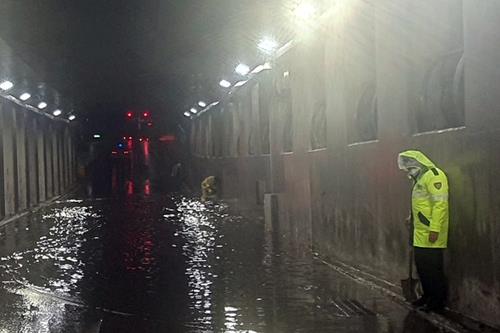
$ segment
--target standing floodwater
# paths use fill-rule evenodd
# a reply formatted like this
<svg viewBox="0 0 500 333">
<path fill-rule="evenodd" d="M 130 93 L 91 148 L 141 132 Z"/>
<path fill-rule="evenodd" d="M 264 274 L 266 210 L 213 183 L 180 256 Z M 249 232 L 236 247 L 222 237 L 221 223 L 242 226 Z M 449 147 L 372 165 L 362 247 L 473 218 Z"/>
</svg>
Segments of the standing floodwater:
<svg viewBox="0 0 500 333">
<path fill-rule="evenodd" d="M 107 332 L 112 333 L 169 332 L 268 332 L 272 333 L 311 332 L 439 332 L 432 325 L 413 312 L 323 264 L 314 254 L 296 250 L 281 238 L 264 232 L 263 219 L 245 217 L 223 202 L 203 202 L 197 197 L 168 194 L 161 177 L 160 156 L 153 149 L 151 155 L 143 154 L 129 165 L 99 162 L 82 194 L 75 194 L 73 199 L 60 201 L 45 209 L 0 228 L 0 260 L 2 284 L 0 290 L 0 332 Z M 104 182 L 101 175 L 110 175 L 111 182 Z"/>
<path fill-rule="evenodd" d="M 19 220 L 1 229 L 0 244 L 2 289 L 1 294 L 0 332 L 434 332 L 432 326 L 398 305 L 333 271 L 311 255 L 295 254 L 293 250 L 281 251 L 264 232 L 262 220 L 246 218 L 233 214 L 225 204 L 202 203 L 198 200 L 185 197 L 133 195 L 125 198 L 97 200 L 90 199 L 65 201 L 25 219 Z"/>
</svg>

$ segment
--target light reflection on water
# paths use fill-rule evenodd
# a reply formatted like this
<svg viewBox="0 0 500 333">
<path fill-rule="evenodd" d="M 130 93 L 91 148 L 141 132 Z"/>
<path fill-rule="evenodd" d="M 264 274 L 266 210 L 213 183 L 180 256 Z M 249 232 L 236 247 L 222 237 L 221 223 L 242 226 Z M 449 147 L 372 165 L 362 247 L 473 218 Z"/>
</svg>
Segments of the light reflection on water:
<svg viewBox="0 0 500 333">
<path fill-rule="evenodd" d="M 167 221 L 178 223 L 178 231 L 175 235 L 183 238 L 184 244 L 182 248 L 186 261 L 187 267 L 185 273 L 188 277 L 191 317 L 194 321 L 186 326 L 195 328 L 197 332 L 253 333 L 258 332 L 253 330 L 244 328 L 245 323 L 238 322 L 241 316 L 240 309 L 234 306 L 217 304 L 218 300 L 214 297 L 215 289 L 215 283 L 227 278 L 216 274 L 215 266 L 224 265 L 224 260 L 218 251 L 224 251 L 225 244 L 223 240 L 224 234 L 220 232 L 224 219 L 228 217 L 226 205 L 222 204 L 202 203 L 197 200 L 182 198 L 178 203 L 177 214 L 168 209 L 164 216 Z M 219 322 L 222 315 L 223 323 Z"/>
<path fill-rule="evenodd" d="M 39 223 L 52 223 L 48 234 L 41 236 L 32 247 L 1 258 L 0 266 L 6 275 L 20 284 L 26 286 L 35 286 L 39 290 L 52 293 L 61 297 L 70 297 L 79 296 L 78 283 L 84 276 L 85 262 L 81 261 L 80 249 L 87 240 L 88 234 L 101 226 L 99 222 L 99 214 L 90 206 L 67 206 L 59 208 L 54 208 L 49 214 L 43 215 Z"/>
<path fill-rule="evenodd" d="M 210 219 L 206 213 L 207 209 L 203 203 L 196 201 L 191 201 L 184 198 L 178 205 L 179 219 L 179 228 L 178 235 L 184 238 L 183 253 L 186 259 L 187 268 L 185 273 L 188 277 L 189 297 L 191 300 L 190 309 L 194 318 L 196 319 L 195 325 L 199 328 L 209 329 L 213 327 L 212 306 L 212 296 L 213 274 L 210 270 L 211 266 L 210 263 L 216 242 L 216 230 L 213 219 Z M 173 214 L 166 214 L 165 217 L 167 218 Z"/>
<path fill-rule="evenodd" d="M 387 317 L 361 314 L 349 310 L 350 300 L 355 299 L 374 312 L 381 307 L 397 313 L 387 301 L 334 274 L 307 254 L 284 250 L 274 244 L 271 236 L 264 233 L 261 219 L 254 220 L 228 213 L 228 207 L 222 204 L 202 203 L 195 199 L 179 198 L 168 203 L 151 196 L 155 201 L 131 201 L 114 208 L 121 213 L 108 215 L 108 210 L 89 205 L 89 202 L 68 202 L 63 206 L 57 206 L 38 220 L 10 231 L 10 238 L 21 238 L 31 233 L 29 244 L 25 249 L 9 244 L 18 250 L 1 258 L 0 265 L 3 270 L 4 289 L 21 298 L 0 300 L 1 305 L 21 309 L 17 320 L 8 311 L 0 312 L 0 332 L 8 326 L 7 332 L 51 332 L 51 323 L 57 322 L 64 326 L 70 316 L 68 305 L 78 308 L 80 312 L 99 310 L 97 316 L 103 316 L 102 312 L 113 313 L 105 322 L 110 328 L 101 332 L 139 332 L 127 320 L 151 326 L 151 332 L 223 332 L 227 333 L 286 332 L 408 332 L 394 327 Z M 0 298 L 11 297 L 0 293 Z M 41 225 L 46 229 L 37 231 Z"/>
</svg>

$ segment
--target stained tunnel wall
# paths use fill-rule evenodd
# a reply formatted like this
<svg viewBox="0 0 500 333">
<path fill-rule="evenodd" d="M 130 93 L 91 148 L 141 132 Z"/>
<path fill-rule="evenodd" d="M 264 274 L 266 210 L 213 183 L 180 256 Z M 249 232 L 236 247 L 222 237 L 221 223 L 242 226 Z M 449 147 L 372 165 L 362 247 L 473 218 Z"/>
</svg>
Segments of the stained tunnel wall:
<svg viewBox="0 0 500 333">
<path fill-rule="evenodd" d="M 221 177 L 223 196 L 257 208 L 263 192 L 280 193 L 280 232 L 291 242 L 314 248 L 325 256 L 336 257 L 372 271 L 395 282 L 405 276 L 408 242 L 408 235 L 403 222 L 409 209 L 410 184 L 396 166 L 397 152 L 410 148 L 421 149 L 449 174 L 450 186 L 451 221 L 449 247 L 446 256 L 446 269 L 450 282 L 450 306 L 458 311 L 500 327 L 500 244 L 499 158 L 500 130 L 500 4 L 496 1 L 450 0 L 436 1 L 334 1 L 320 28 L 313 34 L 303 36 L 301 41 L 273 64 L 273 69 L 248 83 L 218 107 L 192 120 L 191 146 L 195 182 L 212 173 Z"/>
<path fill-rule="evenodd" d="M 75 182 L 75 162 L 74 141 L 69 123 L 57 121 L 25 109 L 10 100 L 1 98 L 0 103 L 0 223 L 17 214 L 37 206 L 64 193 Z"/>
</svg>

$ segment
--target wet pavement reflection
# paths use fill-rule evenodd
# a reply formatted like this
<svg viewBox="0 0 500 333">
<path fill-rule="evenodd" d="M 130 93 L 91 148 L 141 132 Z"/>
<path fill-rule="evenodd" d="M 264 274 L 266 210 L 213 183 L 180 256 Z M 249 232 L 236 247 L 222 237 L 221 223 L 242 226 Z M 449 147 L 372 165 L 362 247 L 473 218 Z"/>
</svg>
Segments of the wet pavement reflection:
<svg viewBox="0 0 500 333">
<path fill-rule="evenodd" d="M 261 219 L 248 219 L 231 213 L 225 204 L 204 204 L 195 199 L 178 196 L 159 196 L 151 198 L 138 196 L 127 200 L 72 200 L 59 203 L 44 212 L 11 224 L 2 229 L 0 239 L 2 277 L 0 332 L 439 332 L 432 325 L 382 296 L 334 272 L 312 256 L 275 249 L 270 237 L 264 233 Z"/>
<path fill-rule="evenodd" d="M 133 177 L 114 174 L 111 178 L 114 184 L 108 196 L 99 198 L 79 194 L 76 199 L 61 201 L 29 217 L 23 218 L 0 228 L 0 260 L 2 285 L 0 289 L 0 332 L 317 332 L 441 332 L 420 316 L 380 294 L 341 275 L 319 261 L 311 254 L 278 247 L 271 236 L 265 233 L 262 219 L 239 216 L 225 203 L 202 203 L 196 198 L 157 191 L 148 173 L 137 173 Z"/>
</svg>

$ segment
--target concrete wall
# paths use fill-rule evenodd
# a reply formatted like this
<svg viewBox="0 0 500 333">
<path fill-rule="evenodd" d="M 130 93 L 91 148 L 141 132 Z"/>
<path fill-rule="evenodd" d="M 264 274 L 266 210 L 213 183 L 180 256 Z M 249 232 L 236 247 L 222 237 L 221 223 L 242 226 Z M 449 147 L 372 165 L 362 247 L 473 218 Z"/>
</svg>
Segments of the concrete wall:
<svg viewBox="0 0 500 333">
<path fill-rule="evenodd" d="M 26 110 L 14 103 L 5 99 L 0 99 L 0 221 L 31 208 L 60 194 L 64 193 L 75 180 L 75 167 L 73 142 L 69 125 Z"/>
<path fill-rule="evenodd" d="M 263 191 L 280 193 L 281 220 L 280 231 L 292 242 L 317 249 L 322 255 L 338 257 L 396 282 L 405 276 L 408 236 L 403 223 L 409 208 L 410 184 L 396 166 L 397 152 L 410 148 L 421 149 L 448 173 L 451 190 L 451 222 L 449 248 L 446 256 L 447 272 L 450 282 L 450 307 L 495 326 L 500 326 L 500 221 L 500 156 L 497 150 L 500 144 L 500 4 L 495 0 L 477 1 L 473 0 L 373 1 L 335 1 L 320 28 L 312 34 L 303 36 L 299 44 L 275 62 L 273 70 L 263 74 L 232 94 L 230 100 L 192 120 L 191 146 L 193 161 L 193 176 L 196 183 L 209 174 L 221 176 L 223 195 L 253 207 L 259 207 Z M 4 168 L 11 162 L 4 159 Z"/>
</svg>

